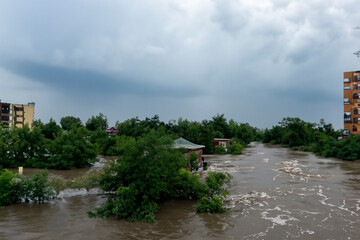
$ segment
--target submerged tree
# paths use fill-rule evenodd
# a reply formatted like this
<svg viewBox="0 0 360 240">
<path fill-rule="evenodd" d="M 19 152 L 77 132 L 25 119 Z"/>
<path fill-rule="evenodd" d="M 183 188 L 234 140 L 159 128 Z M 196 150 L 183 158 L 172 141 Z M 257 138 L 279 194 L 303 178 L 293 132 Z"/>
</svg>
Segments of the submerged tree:
<svg viewBox="0 0 360 240">
<path fill-rule="evenodd" d="M 221 187 L 209 179 L 209 185 L 201 183 L 198 176 L 192 174 L 183 169 L 188 166 L 189 162 L 179 150 L 173 148 L 173 142 L 171 138 L 165 135 L 165 130 L 160 128 L 158 131 L 152 130 L 147 134 L 137 139 L 130 137 L 122 137 L 117 139 L 116 151 L 119 155 L 117 162 L 112 164 L 106 168 L 104 173 L 100 182 L 103 190 L 114 192 L 113 196 L 109 198 L 105 204 L 91 212 L 88 213 L 90 217 L 102 217 L 115 216 L 133 221 L 155 222 L 155 214 L 158 209 L 158 202 L 174 197 L 178 197 L 198 199 L 210 193 L 214 194 L 219 192 Z M 223 178 L 217 176 L 214 180 L 224 184 Z"/>
</svg>

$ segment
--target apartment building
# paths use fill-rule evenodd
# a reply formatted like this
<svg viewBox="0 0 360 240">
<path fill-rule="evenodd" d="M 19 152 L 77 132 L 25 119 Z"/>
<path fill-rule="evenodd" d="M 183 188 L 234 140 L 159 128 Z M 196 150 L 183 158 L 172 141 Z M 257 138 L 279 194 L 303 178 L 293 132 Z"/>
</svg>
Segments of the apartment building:
<svg viewBox="0 0 360 240">
<path fill-rule="evenodd" d="M 3 124 L 3 126 L 14 127 L 23 127 L 26 123 L 31 129 L 34 119 L 34 115 L 35 103 L 33 102 L 29 103 L 26 105 L 22 104 L 18 104 L 6 103 L 0 101 L 0 120 Z"/>
<path fill-rule="evenodd" d="M 343 136 L 346 137 L 350 134 L 360 134 L 360 71 L 356 71 L 354 72 L 344 72 L 344 127 Z"/>
</svg>

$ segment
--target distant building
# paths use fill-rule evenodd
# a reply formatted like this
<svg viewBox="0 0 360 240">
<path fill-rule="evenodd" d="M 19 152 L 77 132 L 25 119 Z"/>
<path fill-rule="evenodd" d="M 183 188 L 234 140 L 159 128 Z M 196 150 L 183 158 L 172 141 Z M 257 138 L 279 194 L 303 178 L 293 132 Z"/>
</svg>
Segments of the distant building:
<svg viewBox="0 0 360 240">
<path fill-rule="evenodd" d="M 230 139 L 222 138 L 215 138 L 213 141 L 213 148 L 214 148 L 219 145 L 225 148 L 225 150 L 226 148 L 227 150 L 230 145 Z"/>
<path fill-rule="evenodd" d="M 23 127 L 26 123 L 31 129 L 34 119 L 34 113 L 35 103 L 33 102 L 26 104 L 28 105 L 20 104 L 16 104 L 6 103 L 0 102 L 0 122 L 2 122 L 4 126 L 13 127 Z"/>
<path fill-rule="evenodd" d="M 113 136 L 118 134 L 119 130 L 114 128 L 114 127 L 111 128 L 106 130 L 106 132 L 108 135 L 109 136 Z"/>
<path fill-rule="evenodd" d="M 360 71 L 356 71 L 354 72 L 344 72 L 344 125 L 343 136 L 346 137 L 350 134 L 360 134 L 360 124 L 359 126 L 360 118 Z"/>
</svg>

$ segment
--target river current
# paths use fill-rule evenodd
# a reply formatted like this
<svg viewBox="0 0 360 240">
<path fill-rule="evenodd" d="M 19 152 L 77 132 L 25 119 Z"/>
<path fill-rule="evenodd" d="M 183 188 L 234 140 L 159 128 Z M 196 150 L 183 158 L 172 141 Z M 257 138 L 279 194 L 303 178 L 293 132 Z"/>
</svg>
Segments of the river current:
<svg viewBox="0 0 360 240">
<path fill-rule="evenodd" d="M 229 172 L 233 177 L 228 187 L 230 194 L 223 204 L 229 210 L 224 214 L 196 214 L 196 202 L 184 200 L 171 200 L 160 204 L 160 210 L 156 216 L 157 220 L 156 224 L 132 223 L 114 218 L 102 219 L 88 219 L 86 212 L 102 204 L 107 199 L 100 195 L 87 195 L 86 191 L 82 196 L 65 196 L 46 204 L 37 205 L 17 204 L 0 208 L 0 239 L 275 239 L 360 239 L 360 162 L 348 162 L 336 159 L 326 159 L 318 157 L 311 153 L 299 152 L 277 146 L 258 143 L 252 143 L 250 148 L 244 149 L 244 154 L 239 156 L 225 155 L 205 155 L 205 159 L 209 164 L 209 171 Z M 84 174 L 85 170 L 72 170 L 71 175 Z"/>
</svg>

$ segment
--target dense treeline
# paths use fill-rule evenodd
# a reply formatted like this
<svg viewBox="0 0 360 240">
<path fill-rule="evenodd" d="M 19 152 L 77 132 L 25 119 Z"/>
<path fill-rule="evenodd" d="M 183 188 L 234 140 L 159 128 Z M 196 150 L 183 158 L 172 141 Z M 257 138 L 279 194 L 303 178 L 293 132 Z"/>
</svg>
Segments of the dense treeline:
<svg viewBox="0 0 360 240">
<path fill-rule="evenodd" d="M 122 142 L 125 137 L 131 137 L 137 139 L 153 130 L 162 130 L 174 140 L 179 137 L 183 137 L 192 142 L 206 146 L 204 150 L 205 153 L 214 153 L 212 142 L 215 137 L 222 138 L 232 138 L 239 146 L 233 149 L 233 153 L 237 154 L 241 153 L 242 145 L 247 144 L 252 141 L 261 139 L 261 134 L 260 130 L 252 127 L 248 124 L 238 123 L 233 120 L 227 121 L 223 114 L 215 116 L 209 121 L 207 119 L 200 122 L 185 120 L 181 118 L 177 121 L 162 122 L 157 115 L 151 118 L 147 118 L 143 120 L 136 118 L 129 119 L 123 122 L 117 122 L 115 127 L 120 131 L 116 136 L 109 137 L 105 131 L 108 127 L 108 122 L 106 117 L 101 112 L 98 116 L 92 116 L 84 125 L 78 117 L 69 116 L 61 118 L 59 125 L 52 119 L 46 124 L 39 120 L 35 120 L 31 130 L 28 125 L 21 128 L 13 128 L 0 131 L 0 168 L 8 168 L 21 166 L 26 167 L 63 169 L 70 169 L 86 167 L 90 166 L 98 154 L 117 156 L 121 153 L 121 146 Z"/>
<path fill-rule="evenodd" d="M 331 124 L 326 124 L 322 118 L 318 124 L 306 122 L 298 118 L 288 118 L 283 119 L 279 124 L 271 129 L 266 129 L 263 134 L 263 142 L 268 142 L 291 147 L 294 149 L 314 152 L 318 155 L 325 157 L 335 157 L 346 160 L 356 160 L 360 159 L 360 135 L 351 135 L 344 140 L 338 141 L 338 139 L 341 135 L 340 130 L 336 131 Z"/>
</svg>

